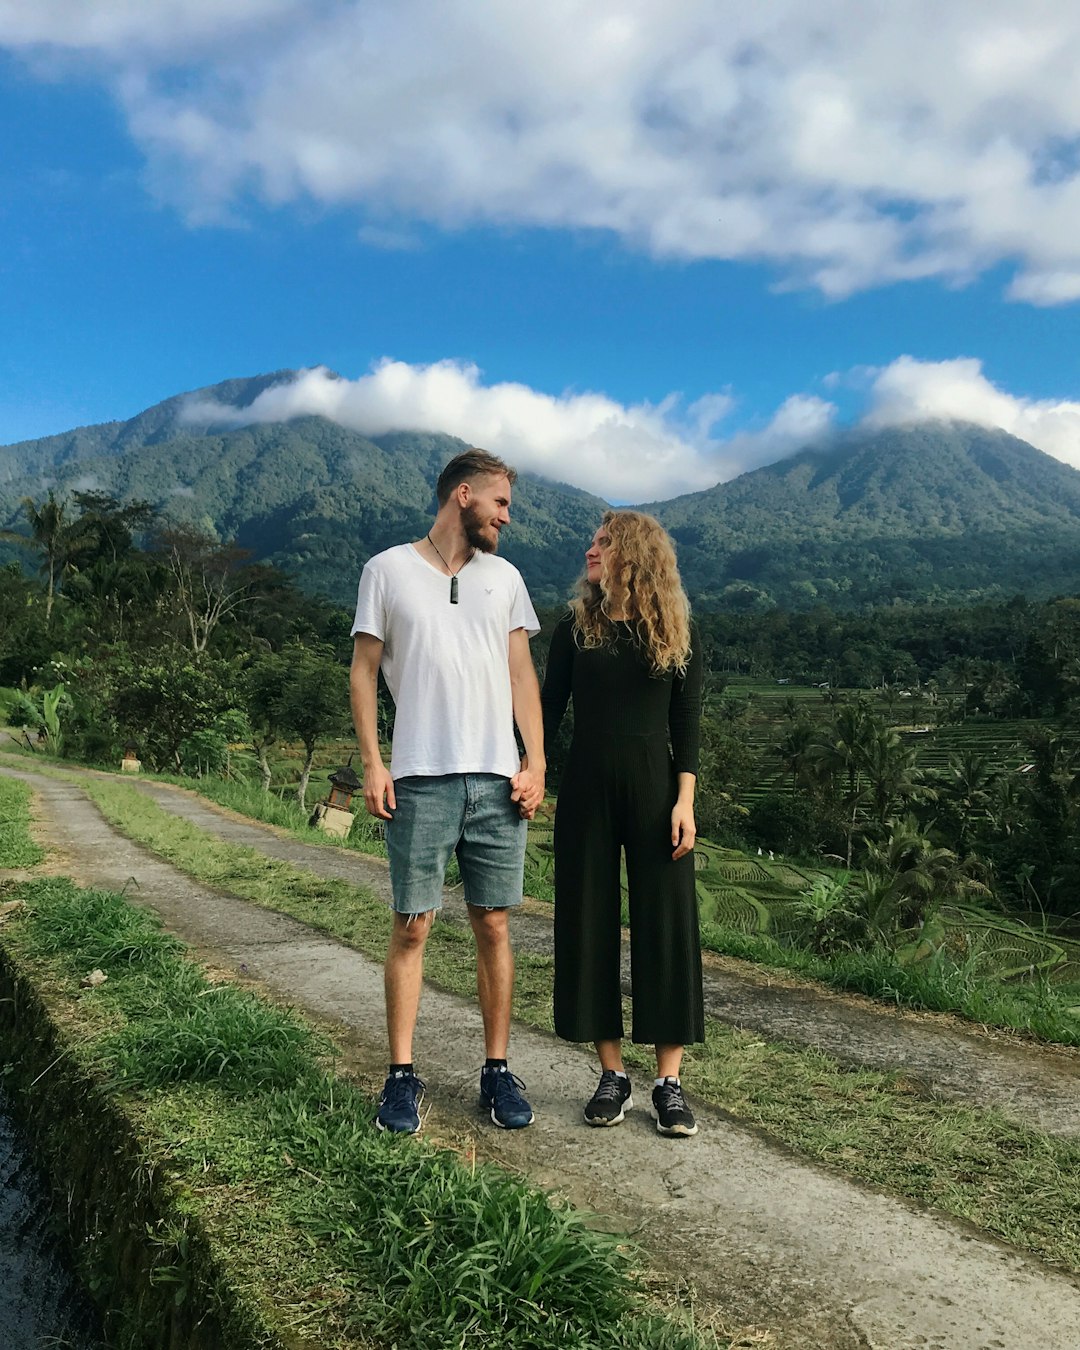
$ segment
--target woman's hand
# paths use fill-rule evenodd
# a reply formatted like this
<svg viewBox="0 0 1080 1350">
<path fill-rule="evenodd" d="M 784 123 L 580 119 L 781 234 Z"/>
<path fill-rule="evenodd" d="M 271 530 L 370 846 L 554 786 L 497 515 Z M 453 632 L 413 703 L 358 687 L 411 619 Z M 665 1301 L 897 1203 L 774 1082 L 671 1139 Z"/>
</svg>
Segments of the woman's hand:
<svg viewBox="0 0 1080 1350">
<path fill-rule="evenodd" d="M 696 826 L 692 802 L 687 802 L 680 799 L 676 802 L 671 814 L 671 840 L 674 850 L 671 859 L 678 860 L 694 850 L 696 838 Z"/>
</svg>

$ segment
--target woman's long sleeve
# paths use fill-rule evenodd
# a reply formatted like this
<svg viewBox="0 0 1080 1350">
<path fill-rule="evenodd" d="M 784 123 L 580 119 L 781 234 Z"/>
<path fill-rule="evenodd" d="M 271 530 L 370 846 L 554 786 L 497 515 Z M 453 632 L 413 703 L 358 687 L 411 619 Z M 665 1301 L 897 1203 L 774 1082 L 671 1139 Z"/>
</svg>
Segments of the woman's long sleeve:
<svg viewBox="0 0 1080 1350">
<path fill-rule="evenodd" d="M 703 661 L 700 636 L 695 625 L 691 625 L 692 649 L 685 673 L 673 680 L 669 713 L 669 731 L 675 772 L 698 774 L 703 676 Z"/>
<path fill-rule="evenodd" d="M 558 622 L 552 634 L 541 698 L 543 716 L 545 749 L 550 751 L 567 708 L 571 692 L 574 647 L 571 616 L 567 615 Z"/>
</svg>

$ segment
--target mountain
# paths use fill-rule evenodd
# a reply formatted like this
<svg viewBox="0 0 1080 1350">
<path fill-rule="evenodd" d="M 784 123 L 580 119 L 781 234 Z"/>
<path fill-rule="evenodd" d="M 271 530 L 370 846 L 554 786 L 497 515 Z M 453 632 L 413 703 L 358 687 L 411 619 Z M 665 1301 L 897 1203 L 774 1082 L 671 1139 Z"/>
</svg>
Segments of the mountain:
<svg viewBox="0 0 1080 1350">
<path fill-rule="evenodd" d="M 434 483 L 444 463 L 467 446 L 446 435 L 399 432 L 368 438 L 318 416 L 228 430 L 186 424 L 180 410 L 189 398 L 244 407 L 266 387 L 292 377 L 289 371 L 252 379 L 230 381 L 170 399 L 126 422 L 109 423 L 0 448 L 0 527 L 19 528 L 22 497 L 41 498 L 50 486 L 59 494 L 92 489 L 106 491 L 121 499 L 148 499 L 172 519 L 191 523 L 289 571 L 308 589 L 351 606 L 362 565 L 373 552 L 427 532 L 434 507 Z M 605 503 L 577 489 L 524 474 L 515 487 L 512 525 L 500 550 L 527 575 L 536 604 L 555 605 L 567 594 Z"/>
<path fill-rule="evenodd" d="M 699 606 L 760 611 L 776 605 L 801 610 L 823 602 L 840 609 L 921 600 L 954 601 L 1080 592 L 1080 473 L 1006 433 L 962 423 L 928 423 L 873 432 L 854 432 L 702 492 L 648 506 L 673 532 L 688 589 Z M 19 527 L 22 497 L 97 488 L 124 499 L 145 498 L 169 516 L 231 539 L 295 575 L 306 588 L 351 606 L 359 570 L 371 552 L 424 533 L 430 524 L 436 474 L 465 444 L 449 436 L 401 431 L 368 438 L 317 416 L 245 427 L 191 425 L 182 417 L 185 401 L 194 398 L 241 408 L 292 371 L 227 382 L 167 400 L 125 422 L 114 422 L 0 448 L 0 526 Z M 538 604 L 555 605 L 566 595 L 605 503 L 580 490 L 523 473 L 515 489 L 512 527 L 505 534 L 501 551 L 522 569 Z"/>
<path fill-rule="evenodd" d="M 811 448 L 711 489 L 649 506 L 675 537 L 684 574 L 693 579 L 699 604 L 760 609 L 777 602 L 788 608 L 805 608 L 819 602 L 843 608 L 908 599 L 960 601 L 1025 594 L 1040 597 L 1080 590 L 1080 473 L 1005 432 L 963 423 L 931 422 L 879 431 L 850 433 L 823 448 Z"/>
</svg>

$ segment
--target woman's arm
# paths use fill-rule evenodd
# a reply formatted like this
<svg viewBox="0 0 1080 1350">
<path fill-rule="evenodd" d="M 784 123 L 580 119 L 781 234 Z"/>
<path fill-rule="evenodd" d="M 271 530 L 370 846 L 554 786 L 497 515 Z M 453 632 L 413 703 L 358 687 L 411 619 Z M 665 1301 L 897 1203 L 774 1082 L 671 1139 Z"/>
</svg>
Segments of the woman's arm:
<svg viewBox="0 0 1080 1350">
<path fill-rule="evenodd" d="M 671 840 L 673 847 L 672 860 L 677 860 L 694 850 L 696 839 L 696 823 L 694 811 L 694 799 L 696 784 L 696 774 L 681 771 L 678 775 L 678 795 L 671 814 Z"/>
<path fill-rule="evenodd" d="M 571 695 L 574 647 L 573 636 L 573 620 L 569 614 L 558 621 L 552 635 L 541 696 L 545 747 L 548 751 L 553 745 Z"/>
<path fill-rule="evenodd" d="M 678 795 L 671 814 L 673 860 L 677 860 L 693 850 L 696 839 L 696 823 L 694 813 L 694 800 L 698 770 L 703 676 L 703 660 L 697 627 L 691 624 L 691 652 L 685 673 L 674 678 L 669 709 L 669 728 L 674 766 L 678 782 Z"/>
<path fill-rule="evenodd" d="M 691 652 L 685 672 L 673 679 L 669 713 L 669 732 L 676 773 L 696 775 L 698 771 L 703 678 L 703 662 L 700 639 L 696 626 L 691 624 Z"/>
</svg>

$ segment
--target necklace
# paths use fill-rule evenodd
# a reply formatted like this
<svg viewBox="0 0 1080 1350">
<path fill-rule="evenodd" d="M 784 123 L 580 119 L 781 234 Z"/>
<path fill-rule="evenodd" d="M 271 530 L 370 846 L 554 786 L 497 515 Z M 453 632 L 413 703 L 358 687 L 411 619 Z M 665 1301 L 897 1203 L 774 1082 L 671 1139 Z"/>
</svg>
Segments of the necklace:
<svg viewBox="0 0 1080 1350">
<path fill-rule="evenodd" d="M 429 531 L 426 538 L 449 573 L 451 581 L 450 590 L 450 603 L 456 605 L 458 601 L 458 574 L 472 559 L 473 551 L 471 551 L 466 559 L 459 567 L 457 573 L 451 571 L 449 565 L 434 542 Z"/>
</svg>

